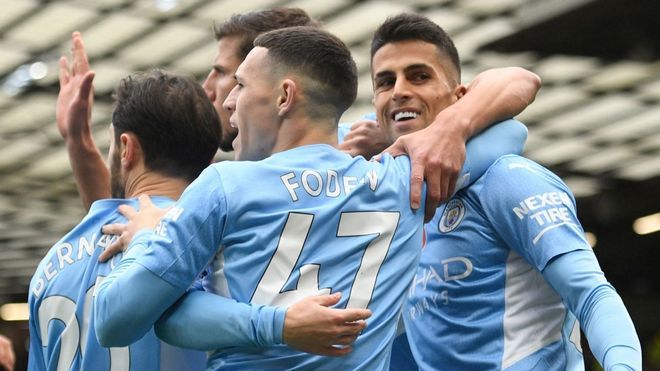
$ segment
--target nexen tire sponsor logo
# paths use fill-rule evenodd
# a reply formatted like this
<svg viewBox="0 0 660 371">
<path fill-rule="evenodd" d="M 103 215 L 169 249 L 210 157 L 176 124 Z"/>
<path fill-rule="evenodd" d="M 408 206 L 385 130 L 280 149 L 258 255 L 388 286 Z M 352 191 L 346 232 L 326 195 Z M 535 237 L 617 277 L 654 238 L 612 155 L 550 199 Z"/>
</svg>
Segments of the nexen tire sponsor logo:
<svg viewBox="0 0 660 371">
<path fill-rule="evenodd" d="M 547 232 L 555 228 L 567 225 L 575 228 L 579 228 L 575 221 L 572 212 L 572 204 L 571 199 L 566 192 L 546 192 L 546 193 L 535 195 L 527 198 L 520 202 L 518 206 L 514 207 L 512 210 L 519 219 L 523 220 L 527 217 L 535 222 L 540 229 L 532 240 L 532 244 L 537 244 L 542 236 Z"/>
<path fill-rule="evenodd" d="M 527 198 L 520 202 L 518 207 L 514 207 L 512 210 L 519 219 L 523 220 L 528 214 L 531 219 L 537 222 L 540 227 L 547 223 L 563 222 L 571 220 L 569 211 L 565 206 L 571 205 L 571 200 L 567 193 L 563 192 L 548 192 L 541 194 L 532 196 Z"/>
</svg>

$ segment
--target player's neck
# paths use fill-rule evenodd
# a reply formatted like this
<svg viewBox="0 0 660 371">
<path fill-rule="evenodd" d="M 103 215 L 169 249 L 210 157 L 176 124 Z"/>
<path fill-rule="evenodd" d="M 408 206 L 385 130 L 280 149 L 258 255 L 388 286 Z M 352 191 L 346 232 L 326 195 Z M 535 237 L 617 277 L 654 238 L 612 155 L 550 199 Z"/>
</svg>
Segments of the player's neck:
<svg viewBox="0 0 660 371">
<path fill-rule="evenodd" d="M 337 148 L 337 124 L 331 120 L 327 122 L 320 122 L 317 120 L 313 122 L 308 117 L 295 120 L 284 120 L 280 130 L 280 134 L 274 147 L 273 153 L 279 152 L 306 145 L 319 144 L 327 144 Z"/>
<path fill-rule="evenodd" d="M 150 196 L 162 196 L 177 200 L 185 189 L 189 184 L 189 182 L 183 179 L 170 177 L 157 173 L 149 171 L 146 171 L 129 177 L 126 184 L 126 198 L 136 197 L 142 194 L 146 194 Z"/>
</svg>

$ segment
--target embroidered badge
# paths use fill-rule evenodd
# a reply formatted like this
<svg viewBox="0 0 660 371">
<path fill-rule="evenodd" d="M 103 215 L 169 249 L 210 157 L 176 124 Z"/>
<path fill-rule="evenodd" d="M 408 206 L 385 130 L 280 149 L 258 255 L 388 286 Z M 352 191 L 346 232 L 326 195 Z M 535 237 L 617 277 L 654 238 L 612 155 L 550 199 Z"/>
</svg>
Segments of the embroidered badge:
<svg viewBox="0 0 660 371">
<path fill-rule="evenodd" d="M 454 198 L 449 201 L 445 209 L 439 222 L 438 228 L 440 232 L 446 233 L 456 229 L 463 219 L 465 215 L 465 206 L 462 200 L 457 198 Z"/>
</svg>

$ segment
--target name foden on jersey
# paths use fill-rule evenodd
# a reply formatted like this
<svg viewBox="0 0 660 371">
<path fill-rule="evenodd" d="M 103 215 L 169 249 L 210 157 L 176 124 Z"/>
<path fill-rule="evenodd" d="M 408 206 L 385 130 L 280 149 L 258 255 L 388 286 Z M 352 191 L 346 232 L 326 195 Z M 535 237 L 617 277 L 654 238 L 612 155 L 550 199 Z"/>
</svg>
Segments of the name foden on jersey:
<svg viewBox="0 0 660 371">
<path fill-rule="evenodd" d="M 282 182 L 294 202 L 299 200 L 299 194 L 306 194 L 312 197 L 317 197 L 322 194 L 331 198 L 335 198 L 341 195 L 346 196 L 356 188 L 367 184 L 372 191 L 376 190 L 378 183 L 378 178 L 375 170 L 370 170 L 362 177 L 343 175 L 334 170 L 328 169 L 322 171 L 307 169 L 300 173 L 295 171 L 290 172 L 280 176 Z"/>
</svg>

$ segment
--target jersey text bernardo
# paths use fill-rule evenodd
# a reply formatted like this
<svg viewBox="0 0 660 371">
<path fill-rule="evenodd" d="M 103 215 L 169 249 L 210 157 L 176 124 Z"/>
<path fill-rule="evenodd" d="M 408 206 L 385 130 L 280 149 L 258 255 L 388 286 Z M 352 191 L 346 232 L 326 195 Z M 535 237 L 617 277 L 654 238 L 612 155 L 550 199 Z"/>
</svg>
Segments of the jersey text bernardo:
<svg viewBox="0 0 660 371">
<path fill-rule="evenodd" d="M 323 171 L 307 169 L 299 173 L 295 171 L 290 172 L 280 176 L 281 181 L 289 193 L 291 199 L 295 202 L 299 200 L 299 194 L 304 193 L 312 197 L 317 197 L 323 193 L 326 197 L 334 198 L 347 195 L 357 187 L 362 185 L 367 184 L 372 191 L 376 190 L 378 183 L 378 176 L 374 170 L 370 170 L 362 177 L 343 175 L 334 170 L 328 169 Z"/>
<path fill-rule="evenodd" d="M 46 284 L 59 274 L 63 269 L 84 259 L 91 257 L 95 248 L 99 248 L 104 249 L 116 240 L 119 236 L 101 234 L 97 241 L 98 235 L 95 233 L 90 236 L 81 236 L 76 242 L 68 241 L 61 242 L 56 248 L 56 255 L 47 263 L 43 267 L 42 271 L 37 273 L 39 277 L 32 290 L 33 295 L 37 298 L 41 296 Z M 111 269 L 114 268 L 115 262 L 122 254 L 113 257 L 110 261 Z"/>
</svg>

